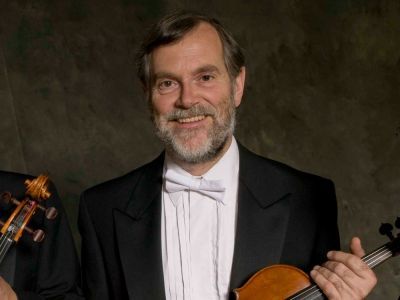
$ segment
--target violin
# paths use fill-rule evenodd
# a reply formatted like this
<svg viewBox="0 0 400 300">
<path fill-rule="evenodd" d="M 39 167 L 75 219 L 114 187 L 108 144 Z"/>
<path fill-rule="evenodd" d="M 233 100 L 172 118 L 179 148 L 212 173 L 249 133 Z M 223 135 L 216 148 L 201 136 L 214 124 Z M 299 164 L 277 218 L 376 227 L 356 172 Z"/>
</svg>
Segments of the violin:
<svg viewBox="0 0 400 300">
<path fill-rule="evenodd" d="M 11 192 L 5 191 L 0 196 L 0 201 L 6 204 L 12 204 L 16 206 L 12 213 L 5 222 L 0 220 L 1 229 L 0 246 L 0 263 L 1 263 L 12 245 L 18 242 L 24 232 L 31 234 L 34 242 L 41 242 L 45 237 L 44 231 L 40 229 L 33 230 L 27 226 L 29 222 L 35 214 L 38 209 L 45 212 L 46 218 L 50 220 L 55 218 L 58 214 L 57 209 L 53 207 L 46 208 L 38 204 L 42 201 L 48 199 L 51 195 L 48 189 L 49 181 L 48 176 L 44 175 L 40 175 L 32 180 L 29 179 L 25 180 L 26 191 L 23 199 L 19 200 L 12 196 Z"/>
<path fill-rule="evenodd" d="M 287 265 L 274 265 L 266 268 L 259 271 L 248 280 L 243 287 L 233 290 L 237 300 L 293 300 L 311 300 L 327 299 L 316 284 L 312 284 L 307 274 L 301 270 L 295 267 Z M 390 241 L 377 249 L 361 258 L 370 268 L 374 268 L 390 258 L 400 254 L 400 233 L 395 237 L 392 232 L 393 226 L 388 223 L 383 223 L 379 230 L 380 233 L 389 237 Z M 395 222 L 396 228 L 400 229 L 400 217 Z"/>
</svg>

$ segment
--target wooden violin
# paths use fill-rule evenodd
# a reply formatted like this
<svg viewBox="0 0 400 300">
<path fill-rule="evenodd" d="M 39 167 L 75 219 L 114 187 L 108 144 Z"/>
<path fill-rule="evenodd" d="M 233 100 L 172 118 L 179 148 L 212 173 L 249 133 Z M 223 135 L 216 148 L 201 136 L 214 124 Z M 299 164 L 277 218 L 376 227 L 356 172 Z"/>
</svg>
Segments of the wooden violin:
<svg viewBox="0 0 400 300">
<path fill-rule="evenodd" d="M 251 277 L 243 287 L 234 290 L 237 300 L 281 300 L 285 299 L 289 300 L 312 300 L 327 299 L 317 285 L 311 283 L 308 275 L 301 270 L 289 265 L 275 265 L 265 268 L 259 271 Z M 389 237 L 390 241 L 377 249 L 361 258 L 370 268 L 374 268 L 393 256 L 400 254 L 400 233 L 395 237 L 392 232 L 393 227 L 390 223 L 385 223 L 379 228 L 380 233 Z M 400 229 L 400 218 L 396 219 L 395 226 Z"/>
<path fill-rule="evenodd" d="M 1 201 L 7 204 L 14 204 L 16 207 L 8 218 L 6 222 L 0 221 L 1 228 L 0 247 L 0 263 L 1 263 L 13 243 L 17 243 L 24 231 L 32 235 L 33 241 L 40 242 L 44 239 L 45 233 L 40 229 L 34 230 L 30 229 L 27 225 L 38 209 L 44 211 L 47 219 L 54 219 L 57 215 L 57 210 L 53 207 L 46 208 L 40 205 L 40 202 L 49 198 L 51 194 L 48 190 L 49 181 L 47 175 L 41 175 L 32 180 L 27 179 L 25 182 L 26 189 L 25 196 L 22 200 L 17 200 L 10 192 L 6 191 L 0 195 Z"/>
</svg>

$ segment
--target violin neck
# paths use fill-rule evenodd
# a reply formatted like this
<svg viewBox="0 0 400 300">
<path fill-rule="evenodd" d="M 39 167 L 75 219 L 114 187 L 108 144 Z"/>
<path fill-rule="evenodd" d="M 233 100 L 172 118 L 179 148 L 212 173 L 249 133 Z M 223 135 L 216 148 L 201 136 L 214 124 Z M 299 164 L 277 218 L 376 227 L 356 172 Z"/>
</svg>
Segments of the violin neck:
<svg viewBox="0 0 400 300">
<path fill-rule="evenodd" d="M 9 232 L 7 232 L 1 236 L 0 239 L 0 263 L 2 262 L 9 249 L 13 243 L 13 241 L 12 234 Z"/>
<path fill-rule="evenodd" d="M 2 262 L 9 249 L 13 243 L 16 235 L 18 231 L 21 227 L 23 224 L 24 218 L 24 214 L 18 213 L 6 230 L 4 234 L 0 237 L 0 263 Z M 22 210 L 23 211 L 27 210 L 26 209 L 25 205 Z"/>
<path fill-rule="evenodd" d="M 362 259 L 371 269 L 379 265 L 394 255 L 392 247 L 392 242 L 390 242 L 362 257 Z M 317 285 L 314 284 L 300 291 L 291 297 L 287 298 L 287 300 L 321 300 L 326 298 L 322 292 Z"/>
<path fill-rule="evenodd" d="M 373 268 L 374 268 L 393 256 L 394 255 L 392 247 L 392 242 L 388 242 L 388 243 L 366 255 L 361 259 L 372 269 Z"/>
</svg>

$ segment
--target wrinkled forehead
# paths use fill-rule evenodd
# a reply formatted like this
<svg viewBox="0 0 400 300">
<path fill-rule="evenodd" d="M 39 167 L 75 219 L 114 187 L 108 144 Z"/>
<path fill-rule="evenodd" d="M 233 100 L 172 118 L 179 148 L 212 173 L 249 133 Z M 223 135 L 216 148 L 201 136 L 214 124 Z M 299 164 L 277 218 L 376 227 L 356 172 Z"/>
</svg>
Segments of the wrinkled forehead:
<svg viewBox="0 0 400 300">
<path fill-rule="evenodd" d="M 201 22 L 195 27 L 189 31 L 180 39 L 168 44 L 159 46 L 152 51 L 150 58 L 150 76 L 151 76 L 160 71 L 166 71 L 165 68 L 170 67 L 182 67 L 183 63 L 188 69 L 192 66 L 201 64 L 214 65 L 222 71 L 226 70 L 224 59 L 223 45 L 218 33 L 213 26 L 205 22 Z"/>
</svg>

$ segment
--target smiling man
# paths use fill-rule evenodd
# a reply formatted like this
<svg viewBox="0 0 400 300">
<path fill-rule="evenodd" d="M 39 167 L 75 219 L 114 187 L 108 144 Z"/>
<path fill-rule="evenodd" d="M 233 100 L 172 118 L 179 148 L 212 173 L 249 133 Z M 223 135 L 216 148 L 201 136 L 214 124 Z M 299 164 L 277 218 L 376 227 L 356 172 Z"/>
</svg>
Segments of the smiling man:
<svg viewBox="0 0 400 300">
<path fill-rule="evenodd" d="M 234 137 L 235 112 L 242 99 L 245 80 L 244 57 L 237 43 L 218 21 L 206 16 L 189 13 L 178 13 L 166 17 L 154 26 L 143 43 L 138 56 L 138 73 L 148 100 L 157 134 L 165 145 L 165 151 L 153 161 L 121 177 L 99 185 L 84 192 L 81 199 L 79 221 L 82 238 L 82 258 L 85 294 L 90 299 L 226 299 L 233 297 L 232 290 L 243 285 L 254 273 L 266 266 L 281 263 L 294 265 L 309 273 L 329 299 L 363 299 L 376 283 L 375 274 L 358 258 L 364 254 L 359 239 L 353 239 L 351 246 L 354 254 L 336 251 L 339 247 L 334 188 L 331 181 L 299 171 L 277 162 L 255 155 L 239 144 Z M 327 252 L 329 261 L 316 267 L 327 259 Z"/>
<path fill-rule="evenodd" d="M 245 71 L 243 67 L 231 78 L 225 66 L 223 48 L 218 34 L 210 24 L 201 22 L 196 29 L 186 34 L 185 38 L 176 43 L 160 46 L 153 51 L 151 57 L 152 75 L 150 91 L 152 115 L 158 136 L 165 143 L 169 156 L 192 175 L 202 175 L 215 164 L 230 146 L 235 123 L 235 108 L 239 106 L 242 97 L 245 75 Z"/>
</svg>

